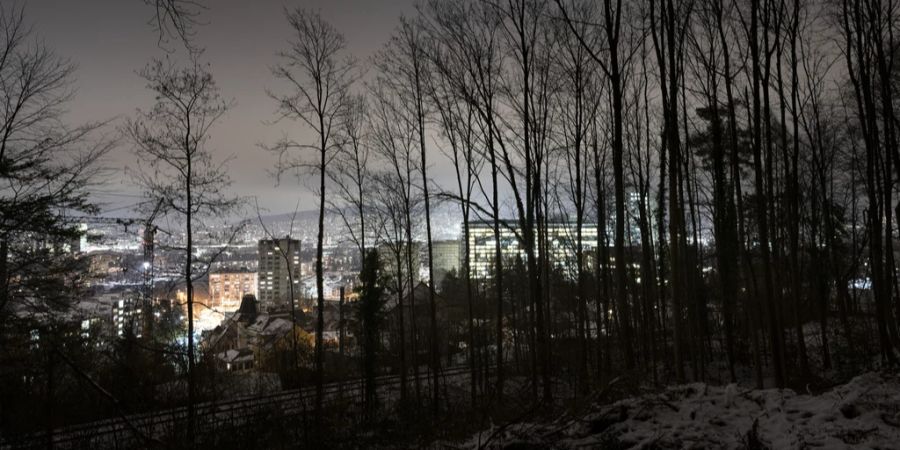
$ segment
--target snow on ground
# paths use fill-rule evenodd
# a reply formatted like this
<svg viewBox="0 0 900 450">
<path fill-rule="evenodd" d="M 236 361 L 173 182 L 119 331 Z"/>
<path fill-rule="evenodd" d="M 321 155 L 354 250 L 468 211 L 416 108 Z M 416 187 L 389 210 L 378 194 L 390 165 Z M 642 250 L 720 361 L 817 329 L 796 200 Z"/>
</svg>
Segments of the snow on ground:
<svg viewBox="0 0 900 450">
<path fill-rule="evenodd" d="M 819 395 L 798 394 L 791 390 L 745 390 L 732 385 L 720 387 L 697 383 L 671 387 L 661 392 L 623 400 L 607 405 L 596 405 L 588 412 L 577 417 L 568 416 L 551 423 L 521 423 L 495 427 L 472 437 L 463 448 L 520 449 L 543 448 L 573 449 L 577 448 L 602 449 L 791 449 L 900 449 L 900 375 L 873 372 L 855 377 L 849 382 Z"/>
</svg>

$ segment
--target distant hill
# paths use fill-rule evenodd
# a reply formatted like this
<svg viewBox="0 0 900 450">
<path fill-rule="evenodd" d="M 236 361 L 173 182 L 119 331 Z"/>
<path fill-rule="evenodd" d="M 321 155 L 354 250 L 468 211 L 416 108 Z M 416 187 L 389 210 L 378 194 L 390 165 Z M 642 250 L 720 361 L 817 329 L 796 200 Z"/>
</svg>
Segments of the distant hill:
<svg viewBox="0 0 900 450">
<path fill-rule="evenodd" d="M 296 216 L 293 212 L 261 215 L 262 220 L 266 227 L 273 233 L 280 236 L 288 234 L 292 218 L 294 223 L 293 235 L 297 236 L 304 240 L 313 239 L 317 231 L 318 209 L 297 211 Z M 455 204 L 442 203 L 433 207 L 432 216 L 432 234 L 434 240 L 458 239 L 460 232 L 460 224 L 459 209 Z M 343 222 L 336 213 L 326 211 L 325 225 L 327 233 L 331 233 L 333 238 L 335 232 L 342 234 L 345 230 Z M 415 230 L 415 239 L 424 239 L 425 235 L 424 222 L 424 216 L 419 219 L 423 222 Z M 255 217 L 248 217 L 251 228 L 259 228 L 259 220 Z M 262 234 L 261 228 L 258 233 Z"/>
</svg>

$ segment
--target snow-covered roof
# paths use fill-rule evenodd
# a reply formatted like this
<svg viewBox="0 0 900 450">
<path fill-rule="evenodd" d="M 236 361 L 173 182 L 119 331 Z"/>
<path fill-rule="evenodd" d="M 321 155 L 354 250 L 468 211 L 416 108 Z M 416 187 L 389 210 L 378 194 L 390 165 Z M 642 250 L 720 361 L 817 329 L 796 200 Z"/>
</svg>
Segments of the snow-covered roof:
<svg viewBox="0 0 900 450">
<path fill-rule="evenodd" d="M 250 362 L 254 360 L 254 354 L 252 350 L 247 348 L 243 348 L 241 349 L 232 349 L 216 354 L 216 358 L 225 363 L 237 363 Z"/>
</svg>

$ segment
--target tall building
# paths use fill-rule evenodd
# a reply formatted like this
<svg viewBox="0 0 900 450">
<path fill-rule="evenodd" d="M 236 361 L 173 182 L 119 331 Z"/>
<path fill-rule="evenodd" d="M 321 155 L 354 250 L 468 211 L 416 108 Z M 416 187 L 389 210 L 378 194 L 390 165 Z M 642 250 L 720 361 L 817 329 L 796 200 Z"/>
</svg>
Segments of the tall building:
<svg viewBox="0 0 900 450">
<path fill-rule="evenodd" d="M 432 242 L 433 268 L 435 281 L 434 286 L 440 286 L 445 276 L 452 270 L 459 270 L 461 253 L 459 240 L 443 240 Z"/>
<path fill-rule="evenodd" d="M 137 295 L 124 295 L 118 301 L 113 304 L 112 312 L 113 316 L 113 323 L 116 335 L 122 338 L 129 330 L 135 337 L 142 338 L 143 331 L 144 317 L 141 306 L 141 298 Z"/>
<path fill-rule="evenodd" d="M 471 263 L 472 276 L 476 278 L 490 278 L 494 269 L 495 245 L 495 238 L 492 221 L 474 221 L 469 224 L 469 239 L 471 255 Z M 550 261 L 557 267 L 564 269 L 571 268 L 574 263 L 577 240 L 577 229 L 574 222 L 556 222 L 547 224 L 546 229 Z M 525 260 L 525 250 L 517 238 L 516 233 L 508 226 L 500 225 L 500 239 L 501 255 L 505 262 L 514 260 L 518 256 Z M 585 222 L 582 226 L 582 245 L 585 252 L 595 250 L 598 245 L 598 234 L 596 224 Z M 506 221 L 507 225 L 515 221 Z M 464 256 L 460 251 L 460 257 Z M 516 232 L 521 233 L 517 228 Z"/>
<path fill-rule="evenodd" d="M 101 294 L 95 297 L 98 305 L 106 305 L 111 315 L 112 336 L 122 337 L 131 332 L 135 337 L 141 337 L 143 333 L 144 323 L 145 318 L 143 312 L 141 295 L 137 292 L 127 289 L 122 290 L 118 289 Z"/>
<path fill-rule="evenodd" d="M 209 306 L 214 309 L 224 312 L 231 312 L 238 309 L 244 296 L 250 294 L 257 297 L 258 279 L 257 273 L 246 268 L 234 269 L 226 269 L 222 268 L 209 274 L 209 296 L 210 294 Z"/>
<path fill-rule="evenodd" d="M 258 298 L 261 309 L 268 311 L 288 307 L 291 303 L 291 283 L 293 283 L 293 300 L 295 304 L 299 301 L 302 293 L 301 285 L 300 242 L 295 239 L 282 238 L 274 240 L 260 240 L 258 244 Z"/>
</svg>

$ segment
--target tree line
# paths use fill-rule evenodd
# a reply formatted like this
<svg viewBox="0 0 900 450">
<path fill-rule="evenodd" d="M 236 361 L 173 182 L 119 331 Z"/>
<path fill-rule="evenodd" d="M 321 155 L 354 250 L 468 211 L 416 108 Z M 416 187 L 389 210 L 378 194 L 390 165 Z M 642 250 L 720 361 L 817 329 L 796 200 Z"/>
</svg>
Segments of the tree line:
<svg viewBox="0 0 900 450">
<path fill-rule="evenodd" d="M 335 202 L 363 255 L 368 251 L 362 235 L 394 256 L 387 287 L 401 307 L 418 268 L 412 263 L 416 231 L 424 228 L 425 258 L 432 261 L 429 200 L 459 205 L 462 261 L 452 290 L 463 307 L 473 400 L 503 397 L 507 374 L 528 375 L 533 397 L 551 402 L 555 377 L 574 372 L 578 390 L 588 390 L 620 373 L 641 374 L 654 382 L 752 379 L 756 386 L 794 386 L 823 377 L 838 365 L 846 372 L 896 363 L 898 279 L 895 261 L 898 161 L 893 96 L 896 8 L 891 2 L 805 0 L 596 2 L 592 1 L 420 2 L 414 15 L 402 18 L 390 41 L 354 84 L 344 72 L 324 84 L 335 88 L 333 107 L 345 99 L 348 114 L 329 116 L 355 130 L 336 138 L 333 150 L 321 145 L 320 174 L 330 174 L 342 200 Z M 490 278 L 473 277 L 470 226 L 475 221 L 492 223 L 495 254 Z M 439 331 L 454 326 L 434 320 L 436 286 L 430 283 L 428 334 L 424 336 L 429 372 L 440 373 Z M 400 306 L 400 375 L 419 366 L 416 322 L 403 317 Z M 427 176 L 433 156 L 424 148 L 438 149 L 455 171 L 452 186 L 440 186 Z M 547 229 L 559 220 L 571 224 L 571 238 L 559 244 Z M 502 233 L 513 232 L 522 254 L 520 258 L 503 254 Z M 297 9 L 290 17 L 301 17 L 339 35 L 316 13 Z M 335 67 L 345 60 L 345 48 L 315 53 Z M 551 255 L 558 244 L 570 247 L 563 274 Z M 596 226 L 598 245 L 587 247 L 583 231 Z M 439 408 L 439 379 L 434 379 L 430 404 Z M 490 366 L 490 386 L 478 372 Z M 509 285 L 518 270 L 523 284 Z M 311 97 L 289 94 L 312 105 Z"/>
</svg>

